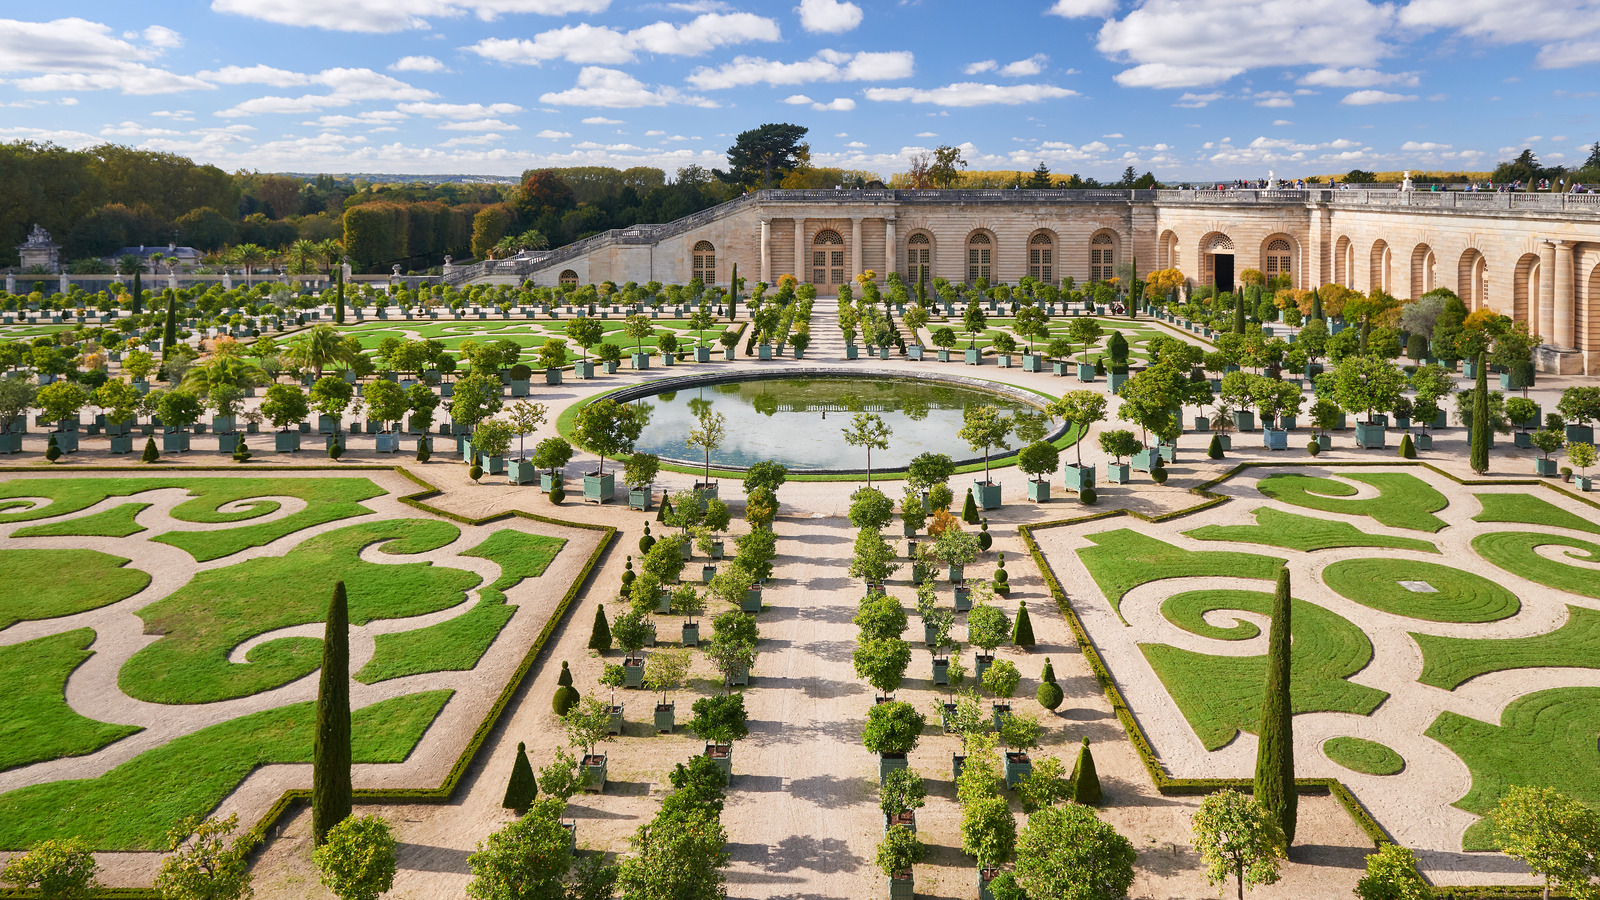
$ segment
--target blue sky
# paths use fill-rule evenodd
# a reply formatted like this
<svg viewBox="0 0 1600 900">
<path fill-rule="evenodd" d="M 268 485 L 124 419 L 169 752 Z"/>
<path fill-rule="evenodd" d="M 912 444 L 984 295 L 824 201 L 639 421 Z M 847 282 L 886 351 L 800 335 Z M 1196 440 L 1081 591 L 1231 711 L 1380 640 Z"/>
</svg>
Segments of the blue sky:
<svg viewBox="0 0 1600 900">
<path fill-rule="evenodd" d="M 1171 180 L 1417 168 L 1485 169 L 1530 145 L 1546 163 L 1580 163 L 1600 130 L 1600 0 L 1142 0 L 1038 0 L 1027 2 L 807 0 L 780 2 L 585 0 L 189 0 L 136 4 L 81 2 L 9 5 L 0 22 L 0 140 L 48 140 L 74 147 L 109 141 L 181 153 L 231 170 L 515 174 L 529 167 L 583 165 L 724 166 L 723 152 L 739 131 L 775 120 L 807 125 L 815 163 L 890 173 L 903 170 L 910 154 L 943 144 L 961 145 L 973 168 L 1033 168 L 1111 178 L 1129 164 Z"/>
</svg>

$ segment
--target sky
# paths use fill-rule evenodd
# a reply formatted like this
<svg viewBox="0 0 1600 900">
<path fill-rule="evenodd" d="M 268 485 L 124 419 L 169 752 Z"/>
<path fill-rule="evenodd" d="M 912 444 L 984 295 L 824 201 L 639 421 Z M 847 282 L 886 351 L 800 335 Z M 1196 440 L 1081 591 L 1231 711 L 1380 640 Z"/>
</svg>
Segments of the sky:
<svg viewBox="0 0 1600 900">
<path fill-rule="evenodd" d="M 588 165 L 726 168 L 724 153 L 739 132 L 770 121 L 806 125 L 814 164 L 893 174 L 913 155 L 941 145 L 959 146 L 972 169 L 1049 169 L 1108 179 L 1130 166 L 1168 181 L 1341 173 L 1352 168 L 1484 170 L 1530 146 L 1544 163 L 1580 164 L 1600 132 L 1600 0 L 967 0 L 798 0 L 687 0 L 165 0 L 161 4 L 68 0 L 58 4 L 6 3 L 0 24 L 0 140 L 50 141 L 73 148 L 109 142 L 182 154 L 232 171 L 516 175 L 528 168 Z"/>
</svg>

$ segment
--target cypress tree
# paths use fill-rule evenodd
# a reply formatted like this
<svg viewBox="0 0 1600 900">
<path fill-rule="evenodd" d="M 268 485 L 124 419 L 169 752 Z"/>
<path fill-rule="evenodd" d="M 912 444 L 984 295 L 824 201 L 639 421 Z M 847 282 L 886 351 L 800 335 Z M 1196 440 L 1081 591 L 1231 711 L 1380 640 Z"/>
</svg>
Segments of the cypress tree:
<svg viewBox="0 0 1600 900">
<path fill-rule="evenodd" d="M 732 273 L 730 279 L 730 290 L 729 313 L 730 322 L 737 320 L 738 285 L 737 262 L 732 264 Z"/>
<path fill-rule="evenodd" d="M 1270 816 L 1277 820 L 1285 836 L 1287 846 L 1293 844 L 1297 815 L 1297 796 L 1294 781 L 1291 692 L 1290 621 L 1290 577 L 1287 568 L 1279 569 L 1273 602 L 1267 654 L 1267 669 L 1262 706 L 1262 715 L 1254 782 L 1254 796 Z"/>
<path fill-rule="evenodd" d="M 1207 453 L 1208 459 L 1218 460 L 1224 458 L 1224 453 L 1221 442 L 1220 433 L 1213 433 Z"/>
<path fill-rule="evenodd" d="M 1244 334 L 1246 329 L 1246 315 L 1245 311 L 1246 295 L 1242 292 L 1235 296 L 1234 309 L 1234 317 L 1233 332 L 1239 334 Z"/>
<path fill-rule="evenodd" d="M 1363 316 L 1359 336 L 1359 353 L 1364 355 L 1368 352 L 1371 324 L 1369 318 Z"/>
<path fill-rule="evenodd" d="M 1487 473 L 1489 466 L 1490 419 L 1487 378 L 1486 354 L 1480 350 L 1476 363 L 1476 383 L 1473 396 L 1473 411 L 1470 432 L 1470 468 L 1479 475 Z"/>
<path fill-rule="evenodd" d="M 132 298 L 131 313 L 138 316 L 142 311 L 142 288 L 141 273 L 136 269 L 133 274 Z"/>
<path fill-rule="evenodd" d="M 975 525 L 979 524 L 980 519 L 972 489 L 969 487 L 967 490 L 963 508 L 962 519 L 965 523 Z"/>
<path fill-rule="evenodd" d="M 1308 319 L 1325 319 L 1319 292 L 1315 287 L 1312 291 L 1312 296 L 1311 311 Z"/>
<path fill-rule="evenodd" d="M 612 650 L 612 637 L 607 616 L 603 604 L 597 604 L 596 612 L 591 635 L 588 645 L 589 649 L 603 653 Z"/>
<path fill-rule="evenodd" d="M 1417 459 L 1417 454 L 1413 440 L 1410 432 L 1406 432 L 1403 436 L 1399 446 L 1398 455 L 1406 459 Z"/>
<path fill-rule="evenodd" d="M 342 265 L 336 260 L 334 265 L 336 292 L 336 324 L 345 325 L 345 298 Z"/>
<path fill-rule="evenodd" d="M 146 463 L 153 463 L 159 460 L 160 453 L 152 437 L 148 437 L 147 442 L 141 455 L 141 462 Z"/>
<path fill-rule="evenodd" d="M 336 582 L 326 619 L 323 653 L 316 710 L 317 726 L 313 740 L 312 828 L 315 847 L 323 844 L 330 829 L 348 817 L 352 810 L 352 779 L 351 717 L 349 689 L 348 603 L 344 581 Z"/>
<path fill-rule="evenodd" d="M 1025 603 L 1019 603 L 1019 610 L 1013 625 L 1012 642 L 1015 646 L 1023 648 L 1030 648 L 1036 644 L 1030 618 Z"/>
<path fill-rule="evenodd" d="M 170 352 L 170 348 L 176 343 L 176 304 L 177 296 L 175 291 L 168 295 L 168 300 L 163 337 L 163 356 Z"/>
<path fill-rule="evenodd" d="M 1090 747 L 1089 738 L 1083 737 L 1080 752 L 1071 776 L 1074 802 L 1088 806 L 1098 806 L 1102 800 L 1102 793 Z"/>
<path fill-rule="evenodd" d="M 526 753 L 525 744 L 518 742 L 517 754 L 503 800 L 503 807 L 515 811 L 519 816 L 526 813 L 536 798 L 538 792 L 536 779 Z"/>
</svg>

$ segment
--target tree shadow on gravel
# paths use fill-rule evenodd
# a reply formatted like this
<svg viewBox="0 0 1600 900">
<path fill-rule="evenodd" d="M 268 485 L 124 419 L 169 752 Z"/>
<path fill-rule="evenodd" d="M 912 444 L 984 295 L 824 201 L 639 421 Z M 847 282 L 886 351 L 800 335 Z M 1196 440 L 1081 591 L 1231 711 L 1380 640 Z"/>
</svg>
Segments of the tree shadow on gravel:
<svg viewBox="0 0 1600 900">
<path fill-rule="evenodd" d="M 473 852 L 468 850 L 407 843 L 401 843 L 396 846 L 396 864 L 400 870 L 458 874 L 471 874 L 466 858 Z"/>
<path fill-rule="evenodd" d="M 874 786 L 871 780 L 866 778 L 841 778 L 831 775 L 817 775 L 790 781 L 789 793 L 796 798 L 825 809 L 834 809 L 852 806 L 870 796 Z"/>
<path fill-rule="evenodd" d="M 800 645 L 799 649 L 807 654 L 820 657 L 825 660 L 832 662 L 848 662 L 852 660 L 856 644 L 854 640 L 821 640 L 808 642 Z"/>
</svg>

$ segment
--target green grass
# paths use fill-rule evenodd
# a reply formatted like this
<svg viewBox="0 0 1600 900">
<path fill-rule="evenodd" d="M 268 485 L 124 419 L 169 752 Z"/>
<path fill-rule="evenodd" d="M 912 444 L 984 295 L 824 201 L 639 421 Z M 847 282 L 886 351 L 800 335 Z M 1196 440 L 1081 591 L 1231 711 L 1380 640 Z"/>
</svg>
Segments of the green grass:
<svg viewBox="0 0 1600 900">
<path fill-rule="evenodd" d="M 1323 743 L 1322 750 L 1332 761 L 1349 770 L 1369 775 L 1384 776 L 1399 774 L 1405 767 L 1404 759 L 1396 752 L 1383 744 L 1356 737 L 1342 736 L 1329 739 Z"/>
<path fill-rule="evenodd" d="M 0 549 L 0 583 L 6 586 L 0 593 L 0 631 L 20 621 L 36 621 L 74 614 L 106 606 L 134 595 L 149 585 L 151 576 L 142 570 L 125 567 L 131 560 L 95 551 L 76 549 Z"/>
<path fill-rule="evenodd" d="M 1477 493 L 1477 497 L 1483 508 L 1482 512 L 1473 518 L 1476 522 L 1528 524 L 1560 527 L 1572 530 L 1600 534 L 1600 524 L 1561 508 L 1541 498 L 1526 493 Z"/>
<path fill-rule="evenodd" d="M 1205 748 L 1213 752 L 1231 742 L 1240 731 L 1257 733 L 1266 667 L 1266 656 L 1220 656 L 1191 651 L 1164 644 L 1140 643 L 1139 647 Z M 1374 649 L 1365 634 L 1353 623 L 1321 607 L 1297 599 L 1292 602 L 1291 663 L 1294 673 L 1292 700 L 1293 712 L 1339 712 L 1368 716 L 1389 694 L 1346 680 L 1370 664 Z M 1167 598 L 1161 612 L 1174 625 L 1201 636 L 1229 640 L 1246 640 L 1260 635 L 1254 623 L 1240 621 L 1231 627 L 1217 627 L 1203 621 L 1204 613 L 1217 610 L 1238 610 L 1270 615 L 1272 595 L 1266 592 L 1227 590 L 1190 591 Z"/>
<path fill-rule="evenodd" d="M 91 536 L 104 537 L 125 537 L 147 530 L 135 521 L 136 515 L 153 505 L 148 503 L 127 503 L 93 515 L 38 525 L 22 527 L 13 532 L 13 537 Z"/>
<path fill-rule="evenodd" d="M 1498 621 L 1515 615 L 1520 610 L 1520 602 L 1514 593 L 1489 579 L 1448 565 L 1393 558 L 1362 558 L 1337 561 L 1321 571 L 1323 580 L 1333 591 L 1354 602 L 1386 613 L 1430 621 L 1456 623 L 1480 623 Z M 1425 581 L 1435 592 L 1414 592 L 1401 585 L 1400 581 Z"/>
<path fill-rule="evenodd" d="M 308 505 L 299 512 L 271 522 L 214 531 L 171 531 L 152 539 L 184 550 L 203 563 L 253 547 L 261 546 L 305 528 L 372 513 L 361 501 L 384 495 L 384 491 L 365 478 L 90 478 L 19 480 L 0 484 L 0 523 L 50 518 L 81 511 L 112 497 L 132 496 L 144 491 L 174 488 L 187 489 L 192 498 L 173 508 L 172 517 L 180 521 L 207 524 L 237 523 L 276 512 L 282 504 L 272 496 L 288 496 L 304 500 Z M 98 527 L 92 517 L 59 524 L 62 529 Z M 222 513 L 221 506 L 243 502 L 243 509 Z M 34 504 L 35 497 L 47 497 L 51 503 Z M 76 535 L 89 533 L 64 530 L 60 534 Z"/>
<path fill-rule="evenodd" d="M 1506 639 L 1465 638 L 1415 633 L 1411 635 L 1423 653 L 1424 667 L 1418 680 L 1422 683 L 1452 691 L 1472 678 L 1488 673 L 1525 668 L 1577 668 L 1600 669 L 1600 611 L 1568 605 L 1568 620 L 1555 631 L 1527 637 Z"/>
<path fill-rule="evenodd" d="M 1087 536 L 1097 546 L 1079 550 L 1078 555 L 1120 619 L 1120 602 L 1128 591 L 1145 583 L 1168 578 L 1218 576 L 1272 579 L 1286 561 L 1281 558 L 1231 551 L 1187 551 L 1127 528 Z"/>
<path fill-rule="evenodd" d="M 1600 545 L 1574 538 L 1525 532 L 1494 532 L 1477 536 L 1472 542 L 1473 549 L 1486 560 L 1502 569 L 1548 587 L 1600 600 L 1600 569 L 1569 565 L 1541 556 L 1535 549 L 1544 546 L 1561 546 L 1572 548 L 1563 553 L 1567 557 L 1588 562 L 1600 562 Z"/>
<path fill-rule="evenodd" d="M 1329 478 L 1296 474 L 1281 473 L 1269 476 L 1258 483 L 1259 490 L 1268 497 L 1288 504 L 1330 513 L 1368 516 L 1387 526 L 1434 533 L 1444 528 L 1447 523 L 1432 514 L 1447 507 L 1448 502 L 1444 496 L 1421 479 L 1408 473 L 1347 473 L 1343 478 L 1364 483 L 1378 490 L 1381 496 L 1365 500 L 1340 499 L 1358 494 L 1355 487 Z"/>
<path fill-rule="evenodd" d="M 0 695 L 7 697 L 6 714 L 0 721 L 0 771 L 46 760 L 90 754 L 126 736 L 141 731 L 141 727 L 108 724 L 84 717 L 70 708 L 64 698 L 65 685 L 72 672 L 92 655 L 88 648 L 96 638 L 93 629 L 85 628 L 0 647 Z"/>
<path fill-rule="evenodd" d="M 460 604 L 479 579 L 474 573 L 420 562 L 373 564 L 357 557 L 368 544 L 380 543 L 382 553 L 398 555 L 426 553 L 457 540 L 460 529 L 447 522 L 399 519 L 353 525 L 308 540 L 282 557 L 265 557 L 197 574 L 185 587 L 139 611 L 147 633 L 163 637 L 137 652 L 119 672 L 119 685 L 130 697 L 156 703 L 203 703 L 238 698 L 275 688 L 315 671 L 320 664 L 321 638 L 288 637 L 256 645 L 242 664 L 229 661 L 229 653 L 242 642 L 274 630 L 322 621 L 335 580 L 344 580 L 348 590 L 350 622 L 359 625 L 377 619 L 420 616 Z"/>
<path fill-rule="evenodd" d="M 505 592 L 525 579 L 539 577 L 564 546 L 565 540 L 503 528 L 464 555 L 489 559 L 501 566 L 501 577 L 480 592 L 481 599 L 470 611 L 440 623 L 409 631 L 377 635 L 373 658 L 353 677 L 368 684 L 408 675 L 442 671 L 465 671 L 474 668 L 516 610 L 506 604 Z"/>
<path fill-rule="evenodd" d="M 1253 509 L 1257 524 L 1228 526 L 1210 525 L 1183 532 L 1185 536 L 1198 540 L 1252 543 L 1306 552 L 1328 549 L 1355 547 L 1378 547 L 1440 553 L 1436 545 L 1426 540 L 1368 534 L 1345 522 L 1297 515 L 1269 507 Z"/>
<path fill-rule="evenodd" d="M 0 795 L 0 849 L 21 851 L 44 839 L 80 838 L 99 851 L 165 851 L 167 830 L 185 816 L 206 816 L 259 765 L 310 762 L 315 720 L 315 703 L 307 702 L 247 715 L 203 729 L 141 754 L 97 778 L 59 781 L 31 786 Z M 352 712 L 353 760 L 357 763 L 398 763 L 406 759 L 453 692 L 446 690 L 403 695 Z"/>
<path fill-rule="evenodd" d="M 1499 725 L 1447 711 L 1441 713 L 1424 734 L 1449 748 L 1467 765 L 1472 777 L 1472 789 L 1452 805 L 1483 817 L 1493 811 L 1510 785 L 1550 787 L 1592 807 L 1600 804 L 1600 753 L 1596 739 L 1600 732 L 1600 687 L 1567 687 L 1536 692 L 1516 699 L 1505 708 Z M 1498 850 L 1492 824 L 1482 818 L 1463 835 L 1464 851 Z"/>
</svg>

